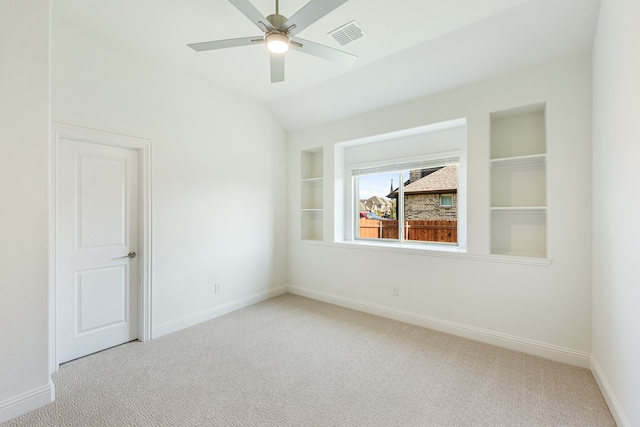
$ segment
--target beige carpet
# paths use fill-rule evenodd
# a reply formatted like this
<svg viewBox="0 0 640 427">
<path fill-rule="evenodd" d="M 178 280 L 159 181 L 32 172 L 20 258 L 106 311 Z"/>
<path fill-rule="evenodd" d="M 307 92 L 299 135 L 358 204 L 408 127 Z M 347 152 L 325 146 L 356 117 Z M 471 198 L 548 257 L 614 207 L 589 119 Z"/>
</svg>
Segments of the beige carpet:
<svg viewBox="0 0 640 427">
<path fill-rule="evenodd" d="M 53 404 L 2 425 L 11 426 L 521 426 L 615 426 L 614 422 L 590 372 L 584 369 L 468 340 L 288 294 L 146 343 L 130 343 L 65 364 L 54 376 L 57 398 Z"/>
</svg>

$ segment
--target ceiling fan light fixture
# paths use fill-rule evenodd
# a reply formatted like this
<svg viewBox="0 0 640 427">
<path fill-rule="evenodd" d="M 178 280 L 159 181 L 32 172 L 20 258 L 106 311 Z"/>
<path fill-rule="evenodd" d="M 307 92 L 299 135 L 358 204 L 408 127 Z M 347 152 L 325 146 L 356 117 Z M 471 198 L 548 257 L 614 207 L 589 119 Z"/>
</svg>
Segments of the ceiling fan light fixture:
<svg viewBox="0 0 640 427">
<path fill-rule="evenodd" d="M 280 33 L 268 33 L 265 37 L 265 45 L 267 49 L 270 53 L 279 54 L 283 54 L 289 51 L 290 47 L 290 39 L 287 35 Z"/>
</svg>

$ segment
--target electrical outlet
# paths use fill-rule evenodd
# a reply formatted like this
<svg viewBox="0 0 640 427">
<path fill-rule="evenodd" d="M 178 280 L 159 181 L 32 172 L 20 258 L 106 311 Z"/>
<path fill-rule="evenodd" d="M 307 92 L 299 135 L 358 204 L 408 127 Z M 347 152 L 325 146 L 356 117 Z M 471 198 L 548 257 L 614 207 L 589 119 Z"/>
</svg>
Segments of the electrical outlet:
<svg viewBox="0 0 640 427">
<path fill-rule="evenodd" d="M 216 293 L 220 293 L 221 291 L 221 285 L 218 283 L 217 282 L 214 286 L 214 292 Z"/>
<path fill-rule="evenodd" d="M 398 286 L 394 286 L 392 289 L 392 295 L 394 296 L 398 296 L 399 294 L 399 288 Z"/>
</svg>

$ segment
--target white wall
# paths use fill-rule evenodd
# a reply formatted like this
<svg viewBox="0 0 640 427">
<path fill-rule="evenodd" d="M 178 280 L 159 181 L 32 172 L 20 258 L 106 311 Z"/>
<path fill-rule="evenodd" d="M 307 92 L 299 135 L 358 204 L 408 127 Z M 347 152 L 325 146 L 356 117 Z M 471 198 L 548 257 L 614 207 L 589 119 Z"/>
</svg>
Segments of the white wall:
<svg viewBox="0 0 640 427">
<path fill-rule="evenodd" d="M 52 121 L 148 139 L 152 147 L 152 280 L 154 337 L 221 313 L 216 308 L 274 290 L 286 283 L 286 139 L 284 131 L 265 108 L 231 93 L 209 82 L 123 48 L 92 33 L 56 18 L 53 22 L 52 66 Z M 221 293 L 214 294 L 214 283 L 221 283 Z"/>
<path fill-rule="evenodd" d="M 294 292 L 348 306 L 381 314 L 588 367 L 591 345 L 591 132 L 591 86 L 590 57 L 586 55 L 550 64 L 310 129 L 293 133 L 289 136 L 290 214 L 289 281 Z M 302 242 L 300 238 L 300 150 L 323 146 L 325 154 L 325 180 L 324 215 L 325 239 L 333 235 L 334 215 L 333 184 L 335 143 L 459 118 L 467 118 L 468 202 L 468 253 L 477 257 L 450 257 L 376 250 L 336 243 Z M 548 243 L 551 266 L 502 263 L 489 256 L 489 113 L 547 101 L 548 166 Z M 397 283 L 401 295 L 393 298 L 390 288 Z"/>
<path fill-rule="evenodd" d="M 0 329 L 0 422 L 51 401 L 53 392 L 48 373 L 48 238 L 49 232 L 48 173 L 49 123 L 50 119 L 49 96 L 49 53 L 50 1 L 3 0 L 0 4 Z"/>
<path fill-rule="evenodd" d="M 640 170 L 640 130 L 637 125 L 640 115 L 640 23 L 640 3 L 634 0 L 603 0 L 593 52 L 593 204 L 593 363 L 596 376 L 620 426 L 640 426 L 640 408 L 638 404 L 640 395 L 640 272 L 638 255 L 640 251 Z"/>
</svg>

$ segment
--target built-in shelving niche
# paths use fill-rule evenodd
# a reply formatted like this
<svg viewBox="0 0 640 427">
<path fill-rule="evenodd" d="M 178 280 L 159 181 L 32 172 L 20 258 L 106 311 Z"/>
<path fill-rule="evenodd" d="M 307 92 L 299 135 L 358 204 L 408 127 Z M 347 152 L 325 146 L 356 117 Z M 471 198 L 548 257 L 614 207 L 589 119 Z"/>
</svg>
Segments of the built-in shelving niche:
<svg viewBox="0 0 640 427">
<path fill-rule="evenodd" d="M 493 113 L 490 117 L 491 125 L 491 254 L 540 258 L 547 258 L 547 183 L 546 172 L 547 162 L 545 112 L 545 103 Z"/>
<path fill-rule="evenodd" d="M 321 147 L 313 150 L 306 150 L 301 152 L 301 238 L 304 240 L 323 240 L 323 209 L 324 203 L 323 199 L 324 195 L 323 162 L 323 151 Z"/>
</svg>

